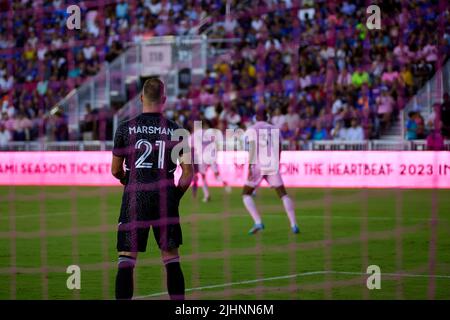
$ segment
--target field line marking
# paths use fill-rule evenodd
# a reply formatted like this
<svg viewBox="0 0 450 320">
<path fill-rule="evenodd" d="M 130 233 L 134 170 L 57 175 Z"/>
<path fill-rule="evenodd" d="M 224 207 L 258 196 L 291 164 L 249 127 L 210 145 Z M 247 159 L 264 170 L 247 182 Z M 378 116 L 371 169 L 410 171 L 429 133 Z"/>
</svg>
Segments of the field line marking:
<svg viewBox="0 0 450 320">
<path fill-rule="evenodd" d="M 250 284 L 268 281 L 278 280 L 289 279 L 306 276 L 317 275 L 332 274 L 369 276 L 370 274 L 359 272 L 332 271 L 331 271 L 310 271 L 312 272 L 307 272 L 288 275 L 248 280 L 205 286 L 190 288 L 184 290 L 187 292 L 198 291 L 210 289 L 230 287 L 232 286 L 239 285 Z M 381 273 L 381 277 L 385 276 L 392 277 L 400 277 L 423 278 L 435 278 L 450 279 L 450 275 L 437 275 L 419 274 L 397 273 Z M 143 299 L 153 297 L 163 296 L 168 294 L 168 292 L 160 292 L 136 297 L 133 299 Z"/>
<path fill-rule="evenodd" d="M 346 216 L 332 215 L 331 216 L 332 219 L 353 220 L 358 220 L 365 219 L 377 221 L 386 221 L 397 220 L 397 217 L 393 217 L 384 216 L 370 217 Z M 401 220 L 406 221 L 430 221 L 433 219 L 429 218 L 423 218 L 409 217 L 405 217 Z M 308 215 L 302 216 L 300 215 L 299 219 L 319 219 L 324 218 L 324 216 L 316 215 Z M 448 220 L 444 218 L 440 218 L 439 221 L 446 221 Z"/>
<path fill-rule="evenodd" d="M 264 278 L 234 282 L 232 282 L 221 284 L 205 286 L 185 289 L 186 292 L 199 291 L 208 289 L 221 288 L 228 287 L 236 285 L 249 284 L 267 281 L 287 279 L 303 276 L 324 274 L 324 271 L 314 271 L 312 272 L 308 272 L 296 274 L 289 275 Z M 168 294 L 167 292 L 160 292 L 156 293 L 137 297 L 134 299 L 141 299 L 149 297 L 153 297 L 160 296 Z"/>
<path fill-rule="evenodd" d="M 421 278 L 435 278 L 450 279 L 450 275 L 439 275 L 419 274 L 399 273 L 385 273 L 381 272 L 381 277 L 385 276 L 392 277 L 400 277 Z M 332 274 L 353 275 L 370 275 L 370 274 L 359 272 L 355 272 L 335 271 L 328 271 L 326 272 Z"/>
<path fill-rule="evenodd" d="M 46 213 L 46 216 L 62 216 L 69 215 L 72 213 L 68 212 L 57 212 L 55 213 Z M 39 218 L 39 214 L 26 214 L 24 215 L 16 215 L 15 218 L 35 218 L 33 217 Z M 6 216 L 4 217 L 0 217 L 0 219 L 7 219 L 8 217 Z"/>
<path fill-rule="evenodd" d="M 378 216 L 380 217 L 363 217 L 353 216 L 331 215 L 332 219 L 353 220 L 357 220 L 366 219 L 376 221 L 389 221 L 396 220 L 396 217 Z M 312 219 L 322 219 L 325 217 L 321 215 L 304 215 L 298 214 L 299 220 Z M 431 221 L 431 218 L 425 218 L 407 217 L 402 220 L 407 221 Z M 40 214 L 26 214 L 24 215 L 16 215 L 15 217 L 16 219 L 27 218 L 38 218 Z M 47 213 L 46 216 L 58 216 L 71 215 L 73 212 L 55 212 L 51 213 Z M 286 216 L 275 213 L 268 213 L 264 216 L 277 217 L 285 219 Z M 7 216 L 0 216 L 0 220 L 6 219 L 10 218 Z M 439 218 L 438 221 L 446 221 L 449 219 L 443 218 Z M 90 214 L 93 212 L 89 212 L 86 211 L 81 214 Z M 211 214 L 205 213 L 203 215 L 208 216 Z M 236 217 L 231 215 L 230 217 Z M 203 213 L 200 213 L 201 216 Z M 77 215 L 79 214 L 77 211 Z"/>
</svg>

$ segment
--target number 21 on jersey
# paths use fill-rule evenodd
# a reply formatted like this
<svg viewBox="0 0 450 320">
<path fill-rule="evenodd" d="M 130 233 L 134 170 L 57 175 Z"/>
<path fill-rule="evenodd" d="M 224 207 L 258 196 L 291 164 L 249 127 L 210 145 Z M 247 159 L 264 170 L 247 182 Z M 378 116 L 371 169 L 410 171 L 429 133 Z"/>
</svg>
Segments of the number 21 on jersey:
<svg viewBox="0 0 450 320">
<path fill-rule="evenodd" d="M 139 139 L 135 145 L 135 149 L 141 149 L 142 147 L 145 149 L 143 153 L 135 162 L 135 168 L 141 169 L 148 168 L 153 168 L 154 163 L 146 161 L 148 157 L 149 157 L 153 150 L 153 146 L 149 141 L 144 139 Z M 155 143 L 159 150 L 158 153 L 157 169 L 163 169 L 164 167 L 165 144 L 165 142 L 161 140 L 157 140 Z"/>
</svg>

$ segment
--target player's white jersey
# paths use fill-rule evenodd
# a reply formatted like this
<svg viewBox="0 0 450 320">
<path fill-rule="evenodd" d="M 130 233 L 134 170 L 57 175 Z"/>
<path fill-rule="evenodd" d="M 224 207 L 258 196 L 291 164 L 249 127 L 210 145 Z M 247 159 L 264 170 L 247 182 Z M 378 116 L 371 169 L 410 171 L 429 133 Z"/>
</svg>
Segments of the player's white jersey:
<svg viewBox="0 0 450 320">
<path fill-rule="evenodd" d="M 252 145 L 251 142 L 255 142 L 253 143 L 254 150 L 248 150 L 252 159 L 249 159 L 263 175 L 272 175 L 277 173 L 279 169 L 280 133 L 278 128 L 271 124 L 263 121 L 258 121 L 247 129 L 246 134 L 246 138 L 249 143 L 250 149 Z M 253 157 L 251 156 L 253 152 Z"/>
<path fill-rule="evenodd" d="M 193 134 L 191 136 L 191 146 L 193 149 L 196 155 L 202 160 L 202 151 L 206 146 L 209 143 L 204 141 L 203 140 L 203 130 L 194 130 Z"/>
<path fill-rule="evenodd" d="M 217 165 L 217 155 L 218 145 L 217 141 L 209 139 L 205 139 L 205 132 L 208 130 L 195 130 L 191 137 L 191 148 L 193 148 L 196 157 L 199 170 L 201 173 L 205 173 L 208 166 L 212 167 L 214 172 L 218 172 Z"/>
</svg>

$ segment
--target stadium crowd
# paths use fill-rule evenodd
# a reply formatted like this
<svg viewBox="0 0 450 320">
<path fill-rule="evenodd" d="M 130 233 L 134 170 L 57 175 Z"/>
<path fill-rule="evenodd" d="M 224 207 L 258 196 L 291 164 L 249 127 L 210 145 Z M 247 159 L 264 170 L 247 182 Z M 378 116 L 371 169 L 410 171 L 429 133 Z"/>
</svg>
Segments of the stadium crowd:
<svg viewBox="0 0 450 320">
<path fill-rule="evenodd" d="M 383 131 L 389 128 L 409 99 L 448 58 L 450 18 L 448 8 L 441 9 L 439 1 L 377 1 L 382 9 L 382 30 L 367 30 L 366 1 L 338 1 L 334 2 L 303 0 L 298 8 L 295 0 L 245 1 L 232 1 L 232 15 L 224 21 L 226 0 L 163 1 L 151 0 L 129 1 L 99 1 L 94 4 L 80 4 L 84 18 L 82 30 L 70 31 L 66 28 L 65 1 L 0 0 L 0 87 L 1 109 L 0 132 L 3 140 L 24 141 L 46 136 L 53 140 L 68 140 L 67 121 L 63 112 L 49 113 L 50 109 L 65 95 L 99 70 L 103 63 L 111 61 L 121 53 L 128 43 L 154 36 L 187 34 L 207 16 L 214 22 L 210 38 L 238 38 L 239 42 L 226 56 L 220 57 L 209 69 L 200 85 L 193 85 L 166 114 L 186 127 L 191 127 L 194 120 L 205 120 L 217 128 L 244 128 L 251 122 L 257 109 L 264 108 L 270 116 L 270 121 L 280 128 L 284 143 L 288 148 L 299 149 L 307 140 L 357 140 L 378 138 Z M 415 137 L 424 138 L 436 125 L 428 121 Z M 96 117 L 92 110 L 86 117 Z M 97 132 L 92 135 L 97 138 L 103 136 Z M 410 120 L 420 122 L 415 115 Z M 104 127 L 90 124 L 98 130 Z"/>
<path fill-rule="evenodd" d="M 381 132 L 389 128 L 409 99 L 434 73 L 438 63 L 443 63 L 449 55 L 449 18 L 448 11 L 444 14 L 445 31 L 440 34 L 434 31 L 440 30 L 437 2 L 411 1 L 407 3 L 395 1 L 385 2 L 382 10 L 384 17 L 382 30 L 367 30 L 365 23 L 365 8 L 361 2 L 359 6 L 343 0 L 343 6 L 317 5 L 296 10 L 287 8 L 266 14 L 262 3 L 258 3 L 258 8 L 263 14 L 243 8 L 236 18 L 217 25 L 213 36 L 221 38 L 229 36 L 241 38 L 241 42 L 233 54 L 217 62 L 199 87 L 192 87 L 186 96 L 180 98 L 175 117 L 185 126 L 189 126 L 192 119 L 202 118 L 221 128 L 244 128 L 252 122 L 256 109 L 263 108 L 268 111 L 272 123 L 280 128 L 284 144 L 292 149 L 301 148 L 307 140 L 328 140 L 358 141 L 378 138 Z M 417 139 L 426 138 L 427 133 L 432 131 L 434 124 L 428 122 Z"/>
<path fill-rule="evenodd" d="M 98 72 L 103 63 L 112 61 L 122 52 L 127 43 L 154 36 L 173 34 L 185 34 L 205 16 L 210 15 L 216 8 L 212 1 L 160 1 L 152 0 L 79 2 L 83 18 L 81 30 L 69 30 L 66 26 L 67 13 L 66 8 L 74 1 L 24 0 L 0 0 L 0 114 L 0 125 L 10 138 L 15 141 L 31 140 L 46 136 L 53 140 L 61 141 L 68 139 L 65 115 L 60 111 L 53 114 L 49 112 L 62 98 L 88 78 Z"/>
</svg>

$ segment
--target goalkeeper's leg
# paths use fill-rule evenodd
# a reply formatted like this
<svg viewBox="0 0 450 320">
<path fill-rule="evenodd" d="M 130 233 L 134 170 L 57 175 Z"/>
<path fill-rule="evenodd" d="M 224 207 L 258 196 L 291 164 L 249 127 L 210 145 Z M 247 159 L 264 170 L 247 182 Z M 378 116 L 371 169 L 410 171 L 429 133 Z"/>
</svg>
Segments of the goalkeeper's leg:
<svg viewBox="0 0 450 320">
<path fill-rule="evenodd" d="M 137 257 L 137 253 L 129 252 L 119 252 L 118 270 L 116 278 L 116 284 L 115 293 L 116 299 L 131 299 L 133 295 L 133 291 L 134 287 L 133 282 L 133 273 Z"/>
<path fill-rule="evenodd" d="M 161 250 L 164 265 L 165 265 L 167 277 L 167 287 L 169 295 L 171 300 L 184 300 L 185 296 L 185 288 L 184 277 L 181 268 L 179 260 L 180 260 L 177 247 L 173 249 L 165 250 Z"/>
</svg>

